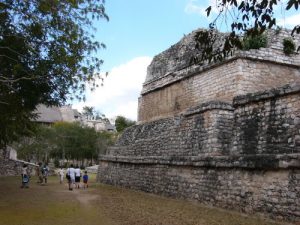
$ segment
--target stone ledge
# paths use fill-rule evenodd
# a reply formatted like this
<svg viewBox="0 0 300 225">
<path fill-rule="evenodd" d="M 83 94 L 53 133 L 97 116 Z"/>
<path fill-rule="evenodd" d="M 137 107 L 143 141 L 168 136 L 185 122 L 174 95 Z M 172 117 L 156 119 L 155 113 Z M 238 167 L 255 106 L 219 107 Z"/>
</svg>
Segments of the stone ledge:
<svg viewBox="0 0 300 225">
<path fill-rule="evenodd" d="M 250 93 L 245 95 L 237 96 L 233 99 L 233 106 L 235 107 L 248 104 L 252 102 L 256 102 L 272 98 L 283 96 L 296 93 L 300 93 L 300 83 L 298 82 L 296 83 L 294 83 L 283 86 L 278 88 L 274 88 L 269 90 L 253 93 Z"/>
<path fill-rule="evenodd" d="M 202 113 L 209 110 L 213 110 L 217 109 L 220 110 L 224 110 L 233 111 L 234 109 L 231 104 L 225 102 L 219 101 L 211 101 L 198 105 L 200 106 L 193 107 L 189 109 L 184 113 L 183 112 L 183 116 L 189 116 L 195 114 Z"/>
<path fill-rule="evenodd" d="M 132 157 L 120 156 L 100 155 L 100 162 L 102 161 L 119 163 L 140 164 L 155 164 L 159 165 L 182 166 L 207 167 L 224 168 L 234 168 L 257 169 L 277 169 L 300 168 L 300 154 L 282 154 L 278 155 L 268 154 L 262 154 L 258 155 L 242 155 L 220 156 L 211 156 L 175 157 L 158 157 L 154 156 L 144 157 Z"/>
</svg>

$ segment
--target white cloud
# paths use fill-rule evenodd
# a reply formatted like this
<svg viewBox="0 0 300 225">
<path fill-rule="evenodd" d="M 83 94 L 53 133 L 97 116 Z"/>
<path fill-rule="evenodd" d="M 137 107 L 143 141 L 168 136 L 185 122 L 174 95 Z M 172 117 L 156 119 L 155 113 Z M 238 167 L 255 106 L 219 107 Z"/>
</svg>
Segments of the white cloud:
<svg viewBox="0 0 300 225">
<path fill-rule="evenodd" d="M 150 63 L 152 59 L 151 57 L 138 57 L 124 64 L 114 67 L 109 73 L 108 77 L 104 81 L 104 86 L 101 86 L 94 91 L 93 92 L 87 91 L 86 96 L 86 101 L 74 104 L 73 103 L 73 107 L 81 111 L 83 106 L 93 106 L 102 113 L 106 114 L 106 117 L 111 118 L 120 115 L 124 116 L 133 120 L 137 120 L 137 115 L 138 99 L 142 86 L 142 84 L 145 80 L 146 75 L 147 67 Z"/>
<path fill-rule="evenodd" d="M 207 15 L 206 14 L 205 10 L 207 7 L 202 6 L 198 4 L 197 0 L 190 0 L 186 6 L 184 10 L 186 12 L 184 13 L 191 14 L 195 14 L 193 13 L 199 14 L 203 16 Z"/>
<path fill-rule="evenodd" d="M 295 26 L 300 24 L 300 14 L 296 14 L 291 16 L 290 16 L 284 19 L 282 19 L 278 20 L 277 25 L 289 28 L 293 28 Z"/>
<path fill-rule="evenodd" d="M 195 0 L 189 0 L 189 1 L 185 7 L 184 11 L 188 14 L 198 14 L 202 16 L 207 16 L 207 12 L 205 10 L 210 6 L 212 6 L 212 13 L 218 13 L 218 10 L 216 5 L 216 1 L 214 0 L 203 1 Z M 204 2 L 206 3 L 203 3 Z"/>
</svg>

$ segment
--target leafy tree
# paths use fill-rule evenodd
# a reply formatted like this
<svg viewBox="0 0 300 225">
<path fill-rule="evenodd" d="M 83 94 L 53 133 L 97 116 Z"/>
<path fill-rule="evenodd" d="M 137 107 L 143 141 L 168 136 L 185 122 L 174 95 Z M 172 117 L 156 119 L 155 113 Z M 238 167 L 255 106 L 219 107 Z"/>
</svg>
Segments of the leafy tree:
<svg viewBox="0 0 300 225">
<path fill-rule="evenodd" d="M 202 62 L 206 60 L 211 61 L 220 61 L 229 55 L 232 54 L 235 49 L 243 49 L 243 36 L 247 39 L 260 36 L 268 29 L 276 27 L 276 18 L 274 14 L 274 7 L 283 2 L 279 0 L 240 0 L 242 1 L 234 0 L 216 0 L 214 5 L 210 5 L 206 10 L 208 17 L 213 9 L 217 10 L 217 15 L 210 25 L 208 30 L 202 30 L 198 32 L 195 37 L 196 43 L 196 49 L 200 51 L 192 60 L 197 63 Z M 298 10 L 300 4 L 300 0 L 288 0 L 285 7 L 286 12 L 292 9 Z M 217 32 L 219 25 L 223 26 L 225 24 L 229 24 L 230 26 L 228 35 L 222 36 Z M 300 33 L 300 24 L 294 27 L 291 33 L 292 36 Z"/>
<path fill-rule="evenodd" d="M 68 97 L 74 96 L 79 99 L 84 99 L 83 93 L 86 87 L 85 82 L 89 82 L 93 90 L 97 86 L 95 80 L 100 77 L 100 67 L 103 61 L 93 56 L 96 51 L 106 47 L 103 43 L 94 41 L 92 21 L 101 18 L 108 20 L 104 6 L 104 0 L 26 0 L 22 1 L 8 0 L 0 0 L 0 125 L 0 148 L 3 148 L 6 144 L 15 140 L 20 136 L 30 133 L 32 129 L 30 121 L 35 117 L 33 112 L 38 104 L 59 105 L 65 102 Z"/>
<path fill-rule="evenodd" d="M 82 115 L 83 115 L 87 117 L 94 117 L 96 119 L 106 119 L 105 115 L 100 113 L 100 112 L 95 109 L 94 107 L 84 106 L 82 111 Z"/>
<path fill-rule="evenodd" d="M 87 116 L 85 117 L 90 117 L 94 116 L 95 111 L 94 107 L 84 106 L 82 111 L 82 115 Z"/>
<path fill-rule="evenodd" d="M 55 135 L 52 128 L 47 126 L 42 125 L 40 126 L 36 126 L 36 128 L 32 138 L 24 137 L 17 143 L 14 144 L 18 152 L 18 158 L 23 159 L 27 161 L 31 161 L 32 160 L 36 162 L 44 161 L 47 162 L 52 151 L 55 147 Z"/>
<path fill-rule="evenodd" d="M 72 123 L 60 122 L 55 124 L 54 124 L 53 128 L 55 133 L 57 137 L 57 143 L 58 143 L 56 151 L 53 152 L 52 156 L 59 158 L 74 159 L 78 160 L 87 159 L 91 159 L 97 157 L 96 145 L 97 141 L 97 135 L 96 131 L 92 128 L 87 127 L 83 127 L 77 123 Z"/>
<path fill-rule="evenodd" d="M 97 144 L 97 155 L 101 154 L 105 154 L 108 146 L 112 146 L 115 142 L 117 138 L 117 134 L 114 132 L 103 131 L 98 133 Z"/>
<path fill-rule="evenodd" d="M 122 132 L 124 129 L 133 125 L 135 125 L 136 122 L 126 118 L 122 116 L 117 116 L 116 120 L 115 121 L 116 130 L 119 132 Z"/>
<path fill-rule="evenodd" d="M 82 161 L 87 159 L 91 161 L 97 160 L 99 153 L 105 153 L 108 146 L 112 145 L 115 141 L 116 135 L 109 132 L 96 132 L 95 129 L 88 127 L 83 127 L 78 123 L 57 122 L 52 126 L 47 126 L 43 125 L 37 126 L 36 132 L 31 138 L 23 137 L 21 141 L 14 146 L 18 152 L 18 157 L 25 160 L 38 162 L 43 161 L 49 161 L 49 159 L 55 159 L 55 161 L 64 160 L 73 160 Z"/>
</svg>

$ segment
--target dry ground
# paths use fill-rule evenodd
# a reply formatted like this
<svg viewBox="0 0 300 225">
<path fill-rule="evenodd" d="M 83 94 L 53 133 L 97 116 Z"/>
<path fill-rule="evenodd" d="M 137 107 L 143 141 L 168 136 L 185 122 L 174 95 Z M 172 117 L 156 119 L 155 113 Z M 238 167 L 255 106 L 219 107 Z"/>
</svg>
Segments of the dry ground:
<svg viewBox="0 0 300 225">
<path fill-rule="evenodd" d="M 20 177 L 2 177 L 0 180 L 0 225 L 108 225 L 266 225 L 277 224 L 260 218 L 252 217 L 248 217 L 234 212 L 205 207 L 199 204 L 180 200 L 171 199 L 150 194 L 99 184 L 91 182 L 90 187 L 85 190 L 81 189 L 68 192 L 66 184 L 60 185 L 57 177 L 51 177 L 47 185 L 43 186 L 36 183 L 37 178 L 32 178 L 29 189 L 20 189 Z"/>
</svg>

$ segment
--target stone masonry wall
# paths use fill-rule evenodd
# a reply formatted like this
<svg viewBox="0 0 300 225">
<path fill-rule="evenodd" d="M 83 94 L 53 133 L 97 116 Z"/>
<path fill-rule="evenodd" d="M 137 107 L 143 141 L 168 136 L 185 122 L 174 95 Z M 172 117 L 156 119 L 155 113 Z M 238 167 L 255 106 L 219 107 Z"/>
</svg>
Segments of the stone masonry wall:
<svg viewBox="0 0 300 225">
<path fill-rule="evenodd" d="M 268 47 L 256 50 L 236 51 L 234 55 L 221 62 L 213 63 L 204 62 L 200 65 L 190 65 L 190 59 L 194 54 L 194 32 L 186 36 L 182 40 L 154 58 L 147 71 L 147 76 L 139 100 L 139 110 L 138 125 L 131 127 L 124 132 L 115 146 L 110 148 L 106 155 L 101 155 L 98 176 L 98 181 L 178 198 L 191 199 L 210 205 L 234 209 L 248 213 L 262 213 L 268 217 L 300 222 L 300 54 L 285 55 L 282 50 L 283 38 L 290 38 L 290 31 L 282 30 L 278 31 L 267 31 Z M 294 38 L 296 45 L 300 45 L 300 36 Z M 218 34 L 222 40 L 222 34 Z"/>
<path fill-rule="evenodd" d="M 189 108 L 210 101 L 223 101 L 231 103 L 234 97 L 238 95 L 242 95 L 277 87 L 294 82 L 300 79 L 300 55 L 296 53 L 290 56 L 285 55 L 282 50 L 282 42 L 284 38 L 290 37 L 290 31 L 286 30 L 280 32 L 270 31 L 268 35 L 268 46 L 257 50 L 241 51 L 237 51 L 233 56 L 228 58 L 222 62 L 200 65 L 190 65 L 188 62 L 192 55 L 193 38 L 194 32 L 186 36 L 178 43 L 167 50 L 156 56 L 148 68 L 147 75 L 139 100 L 139 110 L 138 121 L 141 123 L 180 114 Z M 294 37 L 295 44 L 300 44 L 300 37 Z"/>
<path fill-rule="evenodd" d="M 232 154 L 289 154 L 300 153 L 300 95 L 298 92 L 299 84 L 287 85 L 281 88 L 273 89 L 267 92 L 262 92 L 254 94 L 249 94 L 245 96 L 241 96 L 234 99 L 234 105 L 235 109 L 234 114 L 234 136 Z"/>
<path fill-rule="evenodd" d="M 0 149 L 0 176 L 17 176 L 21 175 L 22 171 L 22 166 L 23 168 L 24 163 L 26 163 L 28 167 L 28 169 L 31 175 L 35 175 L 37 165 L 19 160 L 15 160 L 9 159 L 8 155 L 4 151 Z"/>
<path fill-rule="evenodd" d="M 300 170 L 251 170 L 239 168 L 223 168 L 221 167 L 213 168 L 186 166 L 179 166 L 152 164 L 140 164 L 108 162 L 102 161 L 100 164 L 100 181 L 112 185 L 116 185 L 177 198 L 192 199 L 209 205 L 238 210 L 242 212 L 251 213 L 261 213 L 269 216 L 274 219 L 284 219 L 292 221 L 299 221 L 300 215 L 300 202 L 299 198 L 300 186 Z"/>
<path fill-rule="evenodd" d="M 235 97 L 232 104 L 217 102 L 212 102 L 201 104 L 176 117 L 172 117 L 146 123 L 127 129 L 115 147 L 111 148 L 107 155 L 101 156 L 98 176 L 98 180 L 105 183 L 123 186 L 173 197 L 192 199 L 211 205 L 234 209 L 249 213 L 262 213 L 271 217 L 292 221 L 300 221 L 300 104 L 300 83 L 295 83 L 266 91 Z"/>
<path fill-rule="evenodd" d="M 235 59 L 219 66 L 190 77 L 168 85 L 158 90 L 146 93 L 139 100 L 139 117 L 138 119 L 140 123 L 147 121 L 155 120 L 179 114 L 191 107 L 210 101 L 223 101 L 231 103 L 235 96 L 264 90 L 281 86 L 300 80 L 300 68 L 277 64 L 273 62 L 261 61 L 250 59 Z"/>
<path fill-rule="evenodd" d="M 145 82 L 143 86 L 142 94 L 149 92 L 173 82 L 180 80 L 189 75 L 198 73 L 219 65 L 221 63 L 203 62 L 199 65 L 195 65 L 191 64 L 191 57 L 202 53 L 195 50 L 195 44 L 194 37 L 197 31 L 197 30 L 185 36 L 177 43 L 171 46 L 170 48 L 155 56 L 148 68 Z M 267 48 L 253 49 L 246 51 L 236 51 L 233 56 L 227 58 L 224 62 L 237 58 L 247 58 L 258 59 L 275 62 L 277 63 L 291 65 L 300 65 L 300 59 L 299 54 L 293 54 L 292 57 L 285 55 L 282 50 L 283 48 L 283 39 L 286 38 L 292 39 L 296 45 L 300 45 L 300 36 L 298 35 L 291 36 L 291 30 L 283 29 L 279 31 L 271 30 L 267 31 Z M 219 40 L 224 39 L 224 34 L 218 32 Z"/>
<path fill-rule="evenodd" d="M 163 119 L 154 121 L 140 125 L 133 126 L 127 129 L 126 130 L 119 139 L 115 146 L 109 149 L 109 155 L 121 156 L 161 156 L 174 157 L 206 155 L 221 155 L 229 152 L 229 144 L 231 136 L 232 127 L 233 109 L 230 104 L 219 102 L 210 102 L 191 109 L 181 116 Z"/>
<path fill-rule="evenodd" d="M 237 82 L 239 74 L 240 74 L 238 65 L 241 63 L 239 60 L 231 62 L 223 66 L 214 68 L 199 75 L 188 78 L 172 84 L 155 92 L 151 92 L 142 96 L 139 100 L 139 115 L 138 122 L 148 121 L 171 116 L 181 113 L 191 107 L 195 107 L 202 103 L 215 100 L 229 102 L 231 102 L 237 91 Z M 223 77 L 219 77 L 221 73 Z"/>
</svg>

